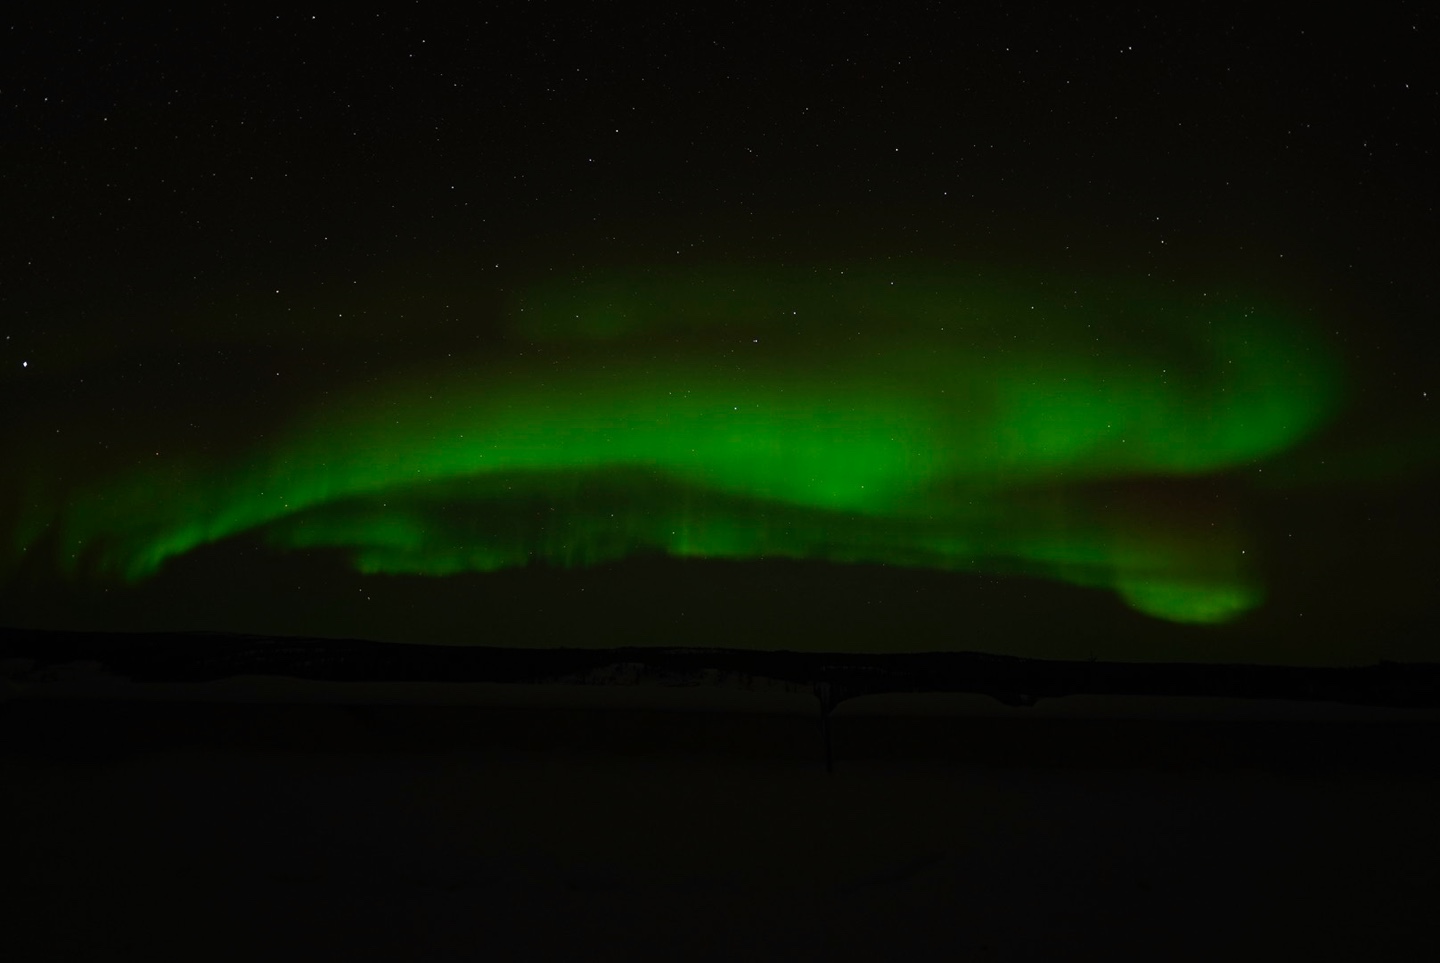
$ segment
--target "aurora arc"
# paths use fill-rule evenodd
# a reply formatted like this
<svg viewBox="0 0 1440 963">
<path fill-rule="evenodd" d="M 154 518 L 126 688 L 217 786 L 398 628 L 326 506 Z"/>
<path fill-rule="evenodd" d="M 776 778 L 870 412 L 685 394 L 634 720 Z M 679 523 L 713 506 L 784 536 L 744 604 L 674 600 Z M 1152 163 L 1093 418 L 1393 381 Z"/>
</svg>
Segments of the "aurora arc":
<svg viewBox="0 0 1440 963">
<path fill-rule="evenodd" d="M 1335 407 L 1341 381 L 1332 358 L 1301 322 L 1269 307 L 1011 277 L 1000 282 L 923 269 L 775 273 L 753 268 L 624 273 L 525 290 L 506 305 L 506 348 L 404 372 L 295 412 L 283 430 L 222 461 L 183 455 L 86 483 L 28 512 L 13 539 L 17 559 L 51 537 L 58 565 L 74 575 L 144 580 L 175 556 L 241 533 L 257 533 L 278 549 L 342 548 L 361 572 L 445 575 L 531 564 L 592 565 L 642 551 L 710 558 L 780 557 L 1033 574 L 1115 591 L 1134 609 L 1174 621 L 1223 622 L 1259 604 L 1265 591 L 1243 555 L 1244 525 L 1220 506 L 1175 493 L 1287 451 L 1320 427 Z"/>
</svg>

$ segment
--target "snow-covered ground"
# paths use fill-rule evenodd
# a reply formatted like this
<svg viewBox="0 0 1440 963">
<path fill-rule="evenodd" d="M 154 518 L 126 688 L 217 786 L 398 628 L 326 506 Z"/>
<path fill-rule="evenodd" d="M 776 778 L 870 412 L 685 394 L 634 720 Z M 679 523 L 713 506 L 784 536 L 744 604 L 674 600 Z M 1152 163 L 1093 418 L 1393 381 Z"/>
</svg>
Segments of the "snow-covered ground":
<svg viewBox="0 0 1440 963">
<path fill-rule="evenodd" d="M 842 706 L 833 717 L 837 771 L 823 771 L 816 719 L 801 712 L 683 712 L 619 706 L 534 708 L 19 701 L 4 706 L 0 781 L 6 844 L 3 939 L 10 959 L 663 959 L 1066 959 L 1082 951 L 1112 959 L 1433 959 L 1440 881 L 1437 777 L 1424 724 L 1210 723 L 1048 718 L 1009 708 L 1000 714 L 888 715 Z"/>
</svg>

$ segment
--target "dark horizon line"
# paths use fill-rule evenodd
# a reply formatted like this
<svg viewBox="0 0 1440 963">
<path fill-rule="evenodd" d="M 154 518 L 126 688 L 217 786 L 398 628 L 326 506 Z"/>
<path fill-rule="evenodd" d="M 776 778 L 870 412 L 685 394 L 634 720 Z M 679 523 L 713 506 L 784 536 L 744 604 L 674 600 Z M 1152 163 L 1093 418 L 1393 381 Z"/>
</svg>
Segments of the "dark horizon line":
<svg viewBox="0 0 1440 963">
<path fill-rule="evenodd" d="M 559 647 L 528 648 L 384 642 L 368 640 L 246 634 L 217 631 L 125 632 L 0 628 L 0 659 L 13 663 L 6 674 L 12 681 L 43 685 L 54 681 L 56 667 L 81 663 L 98 676 L 116 676 L 134 683 L 204 683 L 246 675 L 324 682 L 709 686 L 813 692 L 825 713 L 841 702 L 866 695 L 933 693 L 979 694 L 1013 706 L 1034 706 L 1040 699 L 1073 696 L 1205 697 L 1284 700 L 1412 709 L 1440 707 L 1440 663 L 1380 661 L 1360 666 L 1291 666 L 1274 664 L 1061 660 L 965 651 L 851 653 L 679 646 Z"/>
</svg>

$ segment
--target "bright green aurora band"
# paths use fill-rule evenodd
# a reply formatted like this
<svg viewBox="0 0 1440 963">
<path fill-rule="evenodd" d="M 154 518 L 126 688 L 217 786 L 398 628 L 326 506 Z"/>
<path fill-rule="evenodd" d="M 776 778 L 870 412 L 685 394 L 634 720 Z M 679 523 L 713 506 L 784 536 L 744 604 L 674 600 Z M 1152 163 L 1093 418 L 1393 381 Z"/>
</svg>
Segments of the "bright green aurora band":
<svg viewBox="0 0 1440 963">
<path fill-rule="evenodd" d="M 174 556 L 240 533 L 258 533 L 278 549 L 344 549 L 361 572 L 443 575 L 526 565 L 590 566 L 640 552 L 723 559 L 774 557 L 1027 574 L 1116 591 L 1133 609 L 1178 622 L 1224 622 L 1264 599 L 1242 525 L 1213 486 L 1298 444 L 1331 414 L 1340 383 L 1334 361 L 1304 326 L 1272 309 L 1205 296 L 1187 300 L 1040 280 L 990 280 L 922 270 L 775 272 L 713 268 L 638 272 L 528 290 L 508 304 L 506 348 L 405 373 L 306 409 L 232 461 L 173 458 L 71 491 L 23 520 L 15 559 L 49 540 L 70 572 L 143 580 Z"/>
</svg>

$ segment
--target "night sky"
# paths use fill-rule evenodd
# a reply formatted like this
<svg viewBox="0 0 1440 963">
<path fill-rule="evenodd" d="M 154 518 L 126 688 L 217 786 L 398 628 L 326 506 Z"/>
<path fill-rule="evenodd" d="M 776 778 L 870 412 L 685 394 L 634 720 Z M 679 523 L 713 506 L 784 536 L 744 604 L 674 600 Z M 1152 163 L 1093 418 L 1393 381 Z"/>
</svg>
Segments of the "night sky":
<svg viewBox="0 0 1440 963">
<path fill-rule="evenodd" d="M 0 27 L 0 624 L 36 628 L 211 630 L 509 646 L 685 645 L 888 652 L 958 649 L 1054 657 L 1328 663 L 1437 659 L 1437 451 L 1435 118 L 1440 117 L 1438 20 L 1419 3 L 1277 17 L 1244 6 L 1060 15 L 977 6 L 722 5 L 644 14 L 504 3 L 390 12 L 30 12 Z"/>
</svg>

